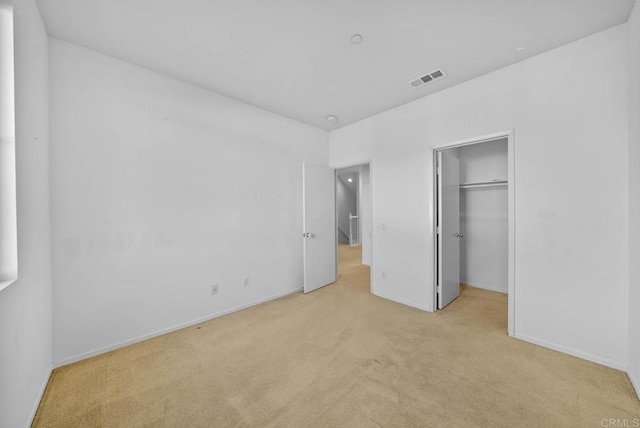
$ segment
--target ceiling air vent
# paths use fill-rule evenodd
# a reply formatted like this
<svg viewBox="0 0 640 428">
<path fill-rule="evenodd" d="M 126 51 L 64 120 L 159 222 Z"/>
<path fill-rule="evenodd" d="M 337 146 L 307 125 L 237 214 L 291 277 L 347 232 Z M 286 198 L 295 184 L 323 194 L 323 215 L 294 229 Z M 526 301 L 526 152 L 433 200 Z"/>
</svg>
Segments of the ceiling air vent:
<svg viewBox="0 0 640 428">
<path fill-rule="evenodd" d="M 412 80 L 408 83 L 414 88 L 418 88 L 426 84 L 438 79 L 445 77 L 446 75 L 445 71 L 441 68 L 440 68 L 425 75 Z"/>
</svg>

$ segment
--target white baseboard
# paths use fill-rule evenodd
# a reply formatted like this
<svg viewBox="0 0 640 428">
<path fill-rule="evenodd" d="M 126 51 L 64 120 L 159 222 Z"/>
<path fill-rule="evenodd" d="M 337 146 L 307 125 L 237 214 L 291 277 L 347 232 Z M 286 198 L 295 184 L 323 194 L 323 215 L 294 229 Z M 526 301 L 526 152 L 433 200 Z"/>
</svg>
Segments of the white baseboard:
<svg viewBox="0 0 640 428">
<path fill-rule="evenodd" d="M 508 291 L 503 289 L 499 289 L 494 287 L 488 286 L 483 285 L 470 282 L 461 281 L 461 285 L 465 285 L 490 291 L 498 292 L 504 294 L 508 294 Z"/>
<path fill-rule="evenodd" d="M 42 384 L 36 401 L 33 406 L 30 418 L 26 428 L 31 427 L 33 423 L 38 409 L 42 399 L 47 386 L 53 370 L 53 364 L 49 369 Z"/>
<path fill-rule="evenodd" d="M 72 357 L 66 358 L 60 361 L 54 362 L 54 367 L 57 368 L 96 356 L 101 354 L 146 340 L 191 326 L 235 312 L 292 294 L 302 291 L 302 287 L 280 293 L 245 304 L 225 310 L 219 312 L 163 329 L 118 343 L 83 353 Z"/>
<path fill-rule="evenodd" d="M 528 342 L 576 357 L 599 364 L 622 371 L 627 371 L 627 366 L 618 362 L 602 357 L 576 350 L 575 349 L 552 343 L 540 339 L 525 335 L 516 333 L 514 337 L 521 340 Z"/>
<path fill-rule="evenodd" d="M 627 373 L 629 379 L 634 389 L 639 400 L 640 400 L 640 379 L 639 379 L 633 374 L 631 370 L 630 369 Z"/>
</svg>

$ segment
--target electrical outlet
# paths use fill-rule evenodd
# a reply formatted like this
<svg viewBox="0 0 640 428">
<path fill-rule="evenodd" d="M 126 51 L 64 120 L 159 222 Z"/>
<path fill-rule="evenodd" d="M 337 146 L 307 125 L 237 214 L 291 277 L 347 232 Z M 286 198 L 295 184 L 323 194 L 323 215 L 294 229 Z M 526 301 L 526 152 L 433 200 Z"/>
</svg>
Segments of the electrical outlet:
<svg viewBox="0 0 640 428">
<path fill-rule="evenodd" d="M 216 283 L 215 285 L 212 285 L 211 290 L 211 294 L 213 295 L 217 295 L 219 291 L 219 287 Z"/>
<path fill-rule="evenodd" d="M 243 278 L 243 286 L 245 287 L 249 286 L 250 283 L 249 278 L 248 276 Z"/>
</svg>

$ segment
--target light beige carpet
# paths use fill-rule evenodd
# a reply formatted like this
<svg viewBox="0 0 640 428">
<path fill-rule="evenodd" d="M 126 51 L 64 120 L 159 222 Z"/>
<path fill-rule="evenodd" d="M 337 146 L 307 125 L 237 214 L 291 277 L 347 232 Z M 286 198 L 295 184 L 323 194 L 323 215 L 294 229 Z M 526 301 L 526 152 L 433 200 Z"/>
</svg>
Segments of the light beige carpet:
<svg viewBox="0 0 640 428">
<path fill-rule="evenodd" d="M 360 265 L 359 248 L 340 247 L 341 272 L 339 282 L 305 296 L 300 293 L 54 370 L 34 423 L 36 427 L 361 427 L 465 426 L 600 427 L 602 418 L 640 418 L 640 403 L 624 373 L 507 337 L 506 332 L 506 295 L 467 287 L 447 309 L 431 314 L 369 295 L 368 267 Z"/>
</svg>

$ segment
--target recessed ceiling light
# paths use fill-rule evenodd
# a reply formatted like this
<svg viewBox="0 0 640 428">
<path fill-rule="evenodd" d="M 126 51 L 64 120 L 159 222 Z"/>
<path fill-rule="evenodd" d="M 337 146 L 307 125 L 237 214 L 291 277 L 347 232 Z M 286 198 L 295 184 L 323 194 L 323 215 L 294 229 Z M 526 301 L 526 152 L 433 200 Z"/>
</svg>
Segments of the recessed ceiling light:
<svg viewBox="0 0 640 428">
<path fill-rule="evenodd" d="M 347 181 L 351 183 L 352 181 L 353 183 L 353 179 L 352 178 L 348 178 Z"/>
<path fill-rule="evenodd" d="M 518 51 L 522 51 L 526 48 L 523 46 L 519 46 L 521 47 L 517 47 L 516 50 Z"/>
<path fill-rule="evenodd" d="M 363 36 L 359 34 L 355 34 L 351 36 L 351 43 L 354 44 L 358 44 L 362 43 L 363 39 Z"/>
<path fill-rule="evenodd" d="M 327 121 L 332 122 L 337 122 L 338 119 L 337 116 L 333 115 L 328 115 L 326 118 Z"/>
</svg>

